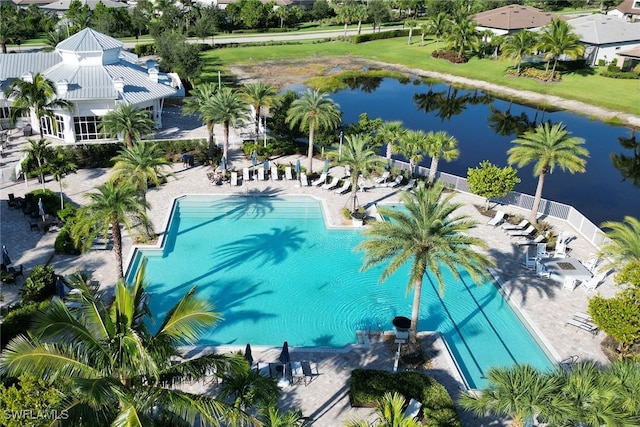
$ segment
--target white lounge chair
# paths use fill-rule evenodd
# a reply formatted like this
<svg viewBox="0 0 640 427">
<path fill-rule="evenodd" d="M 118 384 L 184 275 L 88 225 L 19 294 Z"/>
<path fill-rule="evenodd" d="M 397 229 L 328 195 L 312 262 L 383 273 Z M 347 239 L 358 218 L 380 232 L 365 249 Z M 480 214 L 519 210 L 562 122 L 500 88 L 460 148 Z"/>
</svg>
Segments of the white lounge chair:
<svg viewBox="0 0 640 427">
<path fill-rule="evenodd" d="M 604 279 L 606 275 L 606 273 L 604 274 L 599 274 L 591 278 L 584 281 L 580 284 L 580 288 L 581 287 L 588 291 L 593 291 L 601 284 Z"/>
<path fill-rule="evenodd" d="M 311 186 L 317 186 L 326 183 L 327 175 L 327 173 L 323 172 L 317 180 L 312 181 Z"/>
<path fill-rule="evenodd" d="M 351 183 L 349 180 L 345 180 L 342 186 L 334 191 L 337 194 L 342 194 L 348 191 L 349 191 L 350 187 L 351 187 Z"/>
<path fill-rule="evenodd" d="M 519 246 L 536 245 L 542 243 L 545 238 L 543 234 L 539 235 L 534 239 L 522 239 L 517 241 L 516 244 Z"/>
<path fill-rule="evenodd" d="M 340 180 L 340 178 L 336 176 L 333 176 L 330 182 L 328 183 L 323 184 L 321 188 L 323 189 L 330 190 L 334 189 L 337 187 Z"/>
<path fill-rule="evenodd" d="M 586 261 L 582 263 L 589 271 L 593 273 L 596 269 L 596 267 L 600 264 L 601 260 L 597 255 L 598 254 L 591 254 L 587 257 Z"/>
<path fill-rule="evenodd" d="M 590 322 L 582 321 L 574 319 L 571 319 L 566 322 L 565 326 L 568 324 L 591 333 L 595 336 L 596 335 L 598 334 L 598 327 L 594 324 Z"/>
<path fill-rule="evenodd" d="M 277 166 L 273 165 L 271 167 L 271 180 L 275 181 L 279 180 L 279 178 Z"/>
<path fill-rule="evenodd" d="M 237 186 L 238 184 L 238 173 L 236 172 L 231 172 L 231 176 L 230 183 L 232 186 Z"/>
<path fill-rule="evenodd" d="M 262 168 L 258 168 L 258 178 L 256 178 L 260 181 L 264 181 L 265 179 L 265 169 L 261 167 Z"/>
<path fill-rule="evenodd" d="M 251 180 L 251 178 L 249 168 L 243 168 L 243 182 L 247 182 Z"/>
<path fill-rule="evenodd" d="M 388 184 L 388 187 L 394 188 L 399 186 L 402 182 L 403 181 L 403 177 L 402 175 L 398 175 L 394 181 L 392 183 Z"/>
<path fill-rule="evenodd" d="M 291 181 L 293 180 L 292 172 L 292 168 L 290 166 L 286 166 L 288 167 L 285 167 L 285 179 Z"/>
<path fill-rule="evenodd" d="M 557 241 L 554 252 L 554 258 L 563 258 L 567 257 L 567 246 L 565 242 Z"/>
<path fill-rule="evenodd" d="M 300 175 L 300 183 L 301 187 L 307 187 L 309 186 L 307 174 L 303 172 Z"/>
<path fill-rule="evenodd" d="M 505 215 L 506 215 L 504 211 L 497 211 L 494 217 L 490 219 L 487 223 L 487 225 L 490 225 L 495 227 L 502 223 L 504 220 Z"/>
<path fill-rule="evenodd" d="M 405 191 L 409 191 L 412 190 L 415 185 L 416 181 L 416 179 L 415 178 L 411 178 L 406 185 L 402 186 L 401 189 L 401 190 Z"/>
<path fill-rule="evenodd" d="M 546 268 L 541 262 L 536 261 L 536 275 L 540 277 L 546 278 L 550 278 L 550 273 Z"/>
<path fill-rule="evenodd" d="M 345 177 L 351 177 L 351 169 L 350 165 L 345 165 L 344 168 Z"/>
<path fill-rule="evenodd" d="M 502 229 L 507 230 L 521 230 L 525 228 L 529 223 L 527 219 L 523 220 L 518 224 L 517 225 L 509 224 L 504 224 L 502 225 Z"/>
<path fill-rule="evenodd" d="M 511 237 L 526 237 L 530 235 L 535 231 L 535 227 L 533 225 L 529 225 L 526 229 L 522 230 L 507 230 L 507 234 Z"/>
<path fill-rule="evenodd" d="M 361 176 L 360 175 L 358 182 L 358 187 L 359 191 L 364 192 L 374 187 L 374 186 L 369 183 Z"/>
<path fill-rule="evenodd" d="M 546 243 L 538 243 L 536 246 L 536 259 L 538 259 L 549 258 L 550 256 L 546 249 Z"/>
<path fill-rule="evenodd" d="M 383 174 L 374 181 L 377 184 L 382 184 L 386 182 L 390 175 L 390 173 L 389 171 L 385 171 Z"/>
<path fill-rule="evenodd" d="M 422 403 L 412 398 L 409 402 L 408 406 L 404 412 L 405 417 L 410 418 L 414 418 L 418 416 L 419 415 L 422 404 Z"/>
</svg>

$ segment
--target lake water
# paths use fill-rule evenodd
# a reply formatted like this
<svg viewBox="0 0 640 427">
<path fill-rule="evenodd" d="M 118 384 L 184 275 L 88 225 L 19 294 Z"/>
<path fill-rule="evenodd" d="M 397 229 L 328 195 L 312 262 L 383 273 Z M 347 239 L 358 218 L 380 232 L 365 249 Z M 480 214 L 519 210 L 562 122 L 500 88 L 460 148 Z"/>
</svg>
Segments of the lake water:
<svg viewBox="0 0 640 427">
<path fill-rule="evenodd" d="M 520 117 L 523 113 L 529 122 L 539 121 L 564 122 L 571 135 L 586 139 L 585 147 L 590 151 L 585 173 L 572 175 L 559 169 L 545 178 L 543 198 L 572 205 L 597 225 L 606 220 L 620 221 L 627 215 L 638 217 L 640 212 L 640 189 L 634 186 L 630 180 L 622 181 L 622 173 L 614 167 L 610 158 L 612 153 L 633 156 L 633 150 L 622 148 L 617 137 L 630 137 L 631 129 L 613 126 L 565 111 L 549 112 L 490 97 L 479 90 L 456 89 L 444 83 L 430 84 L 419 81 L 402 83 L 394 79 L 382 79 L 376 88 L 376 83 L 338 92 L 330 96 L 340 105 L 344 123 L 357 122 L 359 114 L 365 112 L 373 119 L 379 117 L 386 121 L 401 120 L 408 129 L 431 131 L 445 130 L 459 140 L 460 159 L 449 163 L 441 160 L 438 170 L 466 177 L 468 168 L 477 166 L 484 159 L 500 166 L 507 165 L 507 151 L 516 137 L 516 133 L 501 135 L 491 128 L 489 120 L 493 108 L 501 112 L 509 110 L 511 117 Z M 520 169 L 518 174 L 522 181 L 514 190 L 534 195 L 537 180 L 532 174 L 532 164 Z M 417 104 L 429 106 L 429 99 L 434 109 L 428 112 Z M 422 165 L 429 167 L 430 157 L 423 160 Z"/>
</svg>

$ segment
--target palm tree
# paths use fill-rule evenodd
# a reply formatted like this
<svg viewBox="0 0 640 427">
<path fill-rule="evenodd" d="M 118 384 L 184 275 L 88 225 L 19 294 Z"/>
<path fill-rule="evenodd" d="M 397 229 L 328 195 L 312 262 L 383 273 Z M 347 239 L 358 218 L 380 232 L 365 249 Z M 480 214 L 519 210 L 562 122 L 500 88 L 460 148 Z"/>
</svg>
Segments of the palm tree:
<svg viewBox="0 0 640 427">
<path fill-rule="evenodd" d="M 196 297 L 194 287 L 176 303 L 158 323 L 157 331 L 153 332 L 149 327 L 152 322 L 147 302 L 150 296 L 145 290 L 144 271 L 140 271 L 132 285 L 119 281 L 115 287 L 114 297 L 109 303 L 98 287 L 80 274 L 73 275 L 71 286 L 80 291 L 72 300 L 77 306 L 71 309 L 59 297 L 54 297 L 48 310 L 37 313 L 33 321 L 31 334 L 14 338 L 0 356 L 0 370 L 4 375 L 17 376 L 27 372 L 52 383 L 57 379 L 56 383 L 63 398 L 61 409 L 68 417 L 67 423 L 74 425 L 193 425 L 197 418 L 206 426 L 218 426 L 221 420 L 241 419 L 244 425 L 254 424 L 252 418 L 216 398 L 182 391 L 174 386 L 199 380 L 210 370 L 220 372 L 237 369 L 243 358 L 231 355 L 210 354 L 178 363 L 173 362 L 179 354 L 177 347 L 196 343 L 203 332 L 215 326 L 221 317 L 207 300 Z"/>
<path fill-rule="evenodd" d="M 211 120 L 215 123 L 221 123 L 223 127 L 224 138 L 223 143 L 223 156 L 229 161 L 228 152 L 230 126 L 234 127 L 242 125 L 250 112 L 249 104 L 243 99 L 239 92 L 226 87 L 221 87 L 215 94 L 202 105 L 201 109 L 203 117 Z"/>
<path fill-rule="evenodd" d="M 233 398 L 233 406 L 243 411 L 248 410 L 256 406 L 262 407 L 264 405 L 274 405 L 277 401 L 279 394 L 279 389 L 275 378 L 262 375 L 256 370 L 250 369 L 249 364 L 245 362 L 240 368 L 222 375 L 222 382 L 219 391 L 220 398 L 226 399 Z"/>
<path fill-rule="evenodd" d="M 369 11 L 366 5 L 362 4 L 357 4 L 354 8 L 354 19 L 358 21 L 357 32 L 358 35 L 362 34 L 361 33 L 362 26 L 362 22 L 368 18 L 369 16 Z"/>
<path fill-rule="evenodd" d="M 415 197 L 410 192 L 403 192 L 399 196 L 406 210 L 400 210 L 382 207 L 378 208 L 379 213 L 391 221 L 375 222 L 364 231 L 365 241 L 358 245 L 357 250 L 365 251 L 364 263 L 361 269 L 365 270 L 380 264 L 387 264 L 380 278 L 380 282 L 384 281 L 401 266 L 410 262 L 410 277 L 406 292 L 414 291 L 414 295 L 409 339 L 414 345 L 417 341 L 417 333 L 422 286 L 424 277 L 427 271 L 434 275 L 439 285 L 439 293 L 443 296 L 445 283 L 443 273 L 446 268 L 459 280 L 461 270 L 466 271 L 474 281 L 479 283 L 488 277 L 487 267 L 494 263 L 484 254 L 477 251 L 487 247 L 486 243 L 478 238 L 470 236 L 467 232 L 476 226 L 477 222 L 457 213 L 464 204 L 452 202 L 455 192 L 448 195 L 442 199 L 444 187 L 440 182 L 428 189 L 421 181 L 416 188 Z"/>
<path fill-rule="evenodd" d="M 51 143 L 45 139 L 42 138 L 38 140 L 28 138 L 27 141 L 29 145 L 21 150 L 21 151 L 27 155 L 27 159 L 31 159 L 37 163 L 37 173 L 43 189 L 45 189 L 45 180 L 46 164 L 48 160 L 52 155 Z"/>
<path fill-rule="evenodd" d="M 477 24 L 466 17 L 462 17 L 453 22 L 448 31 L 447 39 L 450 46 L 453 50 L 457 52 L 460 57 L 464 56 L 465 51 L 470 49 L 474 51 L 478 49 L 480 42 L 477 29 L 476 31 Z"/>
<path fill-rule="evenodd" d="M 268 107 L 273 104 L 277 95 L 277 90 L 273 85 L 260 81 L 259 81 L 245 85 L 243 89 L 246 101 L 253 107 L 255 115 L 254 117 L 255 125 L 254 133 L 255 133 L 254 141 L 257 145 L 258 138 L 261 109 L 263 106 Z"/>
<path fill-rule="evenodd" d="M 143 137 L 154 132 L 156 128 L 155 123 L 146 110 L 141 109 L 129 104 L 119 103 L 117 107 L 105 115 L 102 119 L 99 127 L 101 133 L 113 138 L 123 137 L 126 147 L 132 147 L 133 141 L 138 141 Z"/>
<path fill-rule="evenodd" d="M 204 83 L 194 87 L 191 93 L 191 96 L 186 98 L 182 107 L 182 115 L 199 115 L 204 122 L 208 133 L 208 157 L 210 160 L 213 156 L 214 138 L 214 122 L 211 118 L 204 115 L 203 108 L 207 101 L 211 99 L 220 87 L 215 83 Z"/>
<path fill-rule="evenodd" d="M 404 408 L 406 401 L 405 397 L 397 392 L 387 392 L 376 406 L 375 413 L 378 417 L 376 421 L 370 424 L 365 421 L 357 420 L 351 420 L 343 423 L 347 427 L 418 427 L 422 425 L 415 417 L 407 417 L 404 413 Z"/>
<path fill-rule="evenodd" d="M 557 166 L 563 170 L 567 170 L 571 173 L 579 172 L 584 173 L 586 161 L 583 157 L 588 157 L 588 150 L 580 145 L 586 143 L 583 138 L 571 137 L 564 124 L 559 123 L 552 126 L 548 123 L 542 123 L 535 130 L 526 132 L 511 142 L 517 145 L 507 151 L 509 165 L 516 165 L 520 168 L 534 161 L 533 175 L 538 177 L 538 182 L 534 200 L 529 220 L 531 223 L 535 223 L 542 194 L 544 179 L 547 173 L 552 173 Z"/>
<path fill-rule="evenodd" d="M 33 75 L 31 81 L 16 79 L 12 81 L 8 89 L 5 93 L 6 98 L 13 101 L 10 110 L 11 122 L 15 123 L 19 117 L 29 115 L 32 109 L 36 117 L 39 128 L 40 137 L 43 138 L 42 125 L 42 117 L 50 117 L 54 131 L 57 130 L 57 121 L 54 114 L 58 110 L 73 110 L 73 105 L 71 102 L 58 98 L 55 84 L 41 73 Z"/>
<path fill-rule="evenodd" d="M 354 7 L 348 4 L 341 5 L 335 5 L 334 7 L 336 14 L 336 19 L 338 23 L 344 23 L 344 38 L 346 39 L 347 35 L 348 25 L 352 23 L 355 18 L 355 11 Z"/>
<path fill-rule="evenodd" d="M 387 162 L 390 162 L 394 149 L 394 144 L 402 139 L 406 131 L 401 121 L 392 121 L 390 122 L 384 122 L 380 127 L 377 132 L 377 136 L 381 138 L 383 142 L 387 142 L 386 152 L 386 156 Z"/>
<path fill-rule="evenodd" d="M 447 34 L 448 30 L 452 23 L 451 21 L 445 12 L 441 12 L 437 15 L 432 17 L 428 20 L 427 33 L 432 34 L 436 37 L 436 52 L 439 51 L 439 43 L 442 37 Z"/>
<path fill-rule="evenodd" d="M 422 160 L 427 148 L 427 134 L 421 130 L 417 131 L 411 130 L 407 130 L 399 141 L 400 142 L 398 148 L 399 153 L 409 161 L 410 174 L 413 175 L 416 167 Z"/>
<path fill-rule="evenodd" d="M 610 268 L 623 266 L 629 263 L 640 261 L 640 221 L 634 217 L 626 216 L 623 222 L 609 221 L 605 222 L 600 226 L 604 229 L 608 229 L 605 233 L 606 238 L 600 251 L 601 256 L 607 261 L 605 267 Z"/>
<path fill-rule="evenodd" d="M 407 44 L 411 46 L 412 40 L 413 29 L 417 27 L 418 26 L 418 22 L 414 20 L 409 20 L 405 22 L 404 26 L 408 27 L 409 29 L 408 40 Z"/>
<path fill-rule="evenodd" d="M 432 185 L 435 179 L 439 161 L 440 157 L 441 158 L 448 162 L 455 160 L 459 157 L 460 153 L 457 140 L 454 136 L 449 135 L 446 131 L 440 131 L 436 132 L 431 132 L 427 133 L 426 151 L 432 158 L 428 180 L 428 184 Z"/>
<path fill-rule="evenodd" d="M 525 29 L 507 37 L 502 47 L 502 55 L 507 58 L 516 60 L 517 72 L 519 76 L 520 73 L 520 68 L 523 56 L 531 54 L 534 48 L 536 41 L 534 33 Z"/>
<path fill-rule="evenodd" d="M 379 157 L 375 148 L 375 144 L 371 136 L 367 135 L 353 134 L 355 135 L 349 135 L 344 138 L 345 143 L 341 153 L 335 150 L 328 152 L 326 156 L 338 165 L 344 166 L 348 165 L 351 170 L 351 190 L 350 199 L 352 203 L 351 211 L 353 215 L 357 210 L 357 182 L 360 175 L 367 176 L 373 170 L 380 170 L 383 166 L 384 160 Z"/>
<path fill-rule="evenodd" d="M 340 115 L 339 106 L 324 93 L 317 91 L 307 90 L 301 97 L 293 101 L 287 113 L 286 121 L 292 130 L 298 124 L 300 129 L 309 131 L 308 160 L 308 172 L 312 173 L 313 148 L 314 138 L 316 130 L 330 130 L 335 128 L 340 122 Z"/>
<path fill-rule="evenodd" d="M 539 41 L 537 45 L 537 49 L 546 52 L 544 58 L 547 62 L 547 69 L 552 58 L 555 61 L 552 69 L 552 75 L 554 75 L 559 57 L 563 55 L 573 58 L 581 57 L 584 53 L 585 49 L 584 45 L 580 42 L 580 38 L 576 34 L 572 33 L 572 28 L 567 22 L 558 18 L 554 18 L 549 24 L 544 27 L 542 32 L 539 37 Z"/>
<path fill-rule="evenodd" d="M 62 181 L 65 176 L 70 173 L 76 173 L 77 169 L 77 166 L 71 157 L 65 153 L 68 153 L 63 150 L 56 150 L 55 156 L 49 161 L 49 168 L 54 178 L 59 184 L 61 209 L 64 209 L 63 186 Z"/>
<path fill-rule="evenodd" d="M 114 181 L 108 181 L 96 188 L 97 192 L 85 194 L 91 202 L 79 209 L 76 222 L 72 227 L 71 232 L 75 245 L 85 251 L 89 250 L 93 241 L 99 234 L 106 237 L 109 228 L 112 232 L 113 246 L 117 264 L 117 279 L 123 279 L 122 240 L 121 229 L 123 225 L 130 235 L 135 225 L 141 225 L 148 227 L 149 221 L 144 211 L 149 207 L 147 202 L 137 197 L 138 189 L 129 183 L 120 183 L 116 185 Z"/>
<path fill-rule="evenodd" d="M 300 410 L 289 410 L 283 413 L 278 408 L 276 405 L 265 405 L 260 410 L 259 419 L 262 423 L 262 427 L 302 427 L 308 425 L 312 420 L 311 418 L 303 416 Z"/>
<path fill-rule="evenodd" d="M 561 396 L 563 381 L 560 377 L 551 373 L 541 373 L 531 366 L 527 364 L 504 368 L 492 368 L 487 372 L 488 384 L 487 389 L 476 392 L 462 393 L 461 406 L 482 417 L 488 413 L 497 415 L 512 417 L 512 426 L 521 427 L 539 415 L 545 416 L 552 411 L 566 414 L 570 409 L 570 403 L 562 401 Z"/>
</svg>

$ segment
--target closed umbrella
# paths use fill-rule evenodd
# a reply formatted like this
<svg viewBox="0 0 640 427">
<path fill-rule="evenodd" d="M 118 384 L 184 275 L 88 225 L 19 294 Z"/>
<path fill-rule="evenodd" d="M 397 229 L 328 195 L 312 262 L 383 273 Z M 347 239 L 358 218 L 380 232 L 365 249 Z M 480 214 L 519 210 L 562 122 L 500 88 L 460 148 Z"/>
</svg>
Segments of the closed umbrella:
<svg viewBox="0 0 640 427">
<path fill-rule="evenodd" d="M 298 159 L 296 160 L 295 169 L 296 175 L 298 178 L 299 180 L 299 177 L 301 169 L 300 160 Z"/>
<path fill-rule="evenodd" d="M 253 359 L 251 349 L 251 347 L 249 343 L 247 343 L 244 356 L 248 363 L 250 367 L 251 367 L 253 363 Z"/>
<path fill-rule="evenodd" d="M 42 200 L 43 199 L 39 198 L 38 203 L 39 216 L 40 215 L 42 218 L 44 222 L 45 219 L 45 213 Z"/>
<path fill-rule="evenodd" d="M 285 341 L 280 355 L 278 359 L 283 365 L 283 374 L 282 378 L 278 382 L 278 386 L 286 386 L 291 385 L 286 377 L 286 368 L 290 361 L 289 351 L 288 347 L 288 343 L 289 342 Z"/>
<path fill-rule="evenodd" d="M 269 170 L 269 161 L 267 160 L 265 160 L 263 164 L 264 169 L 265 171 Z"/>
<path fill-rule="evenodd" d="M 221 159 L 220 167 L 222 171 L 226 171 L 227 167 L 226 157 L 224 156 L 222 156 Z"/>
<path fill-rule="evenodd" d="M 324 167 L 323 172 L 328 172 L 329 168 L 329 160 L 327 159 L 325 159 L 324 163 Z"/>
<path fill-rule="evenodd" d="M 2 263 L 6 266 L 10 265 L 12 262 L 10 258 L 7 250 L 5 245 L 2 245 L 2 256 L 3 261 Z"/>
<path fill-rule="evenodd" d="M 255 150 L 253 150 L 251 156 L 252 160 L 252 164 L 254 167 L 256 166 L 258 162 L 257 158 L 257 154 Z"/>
</svg>

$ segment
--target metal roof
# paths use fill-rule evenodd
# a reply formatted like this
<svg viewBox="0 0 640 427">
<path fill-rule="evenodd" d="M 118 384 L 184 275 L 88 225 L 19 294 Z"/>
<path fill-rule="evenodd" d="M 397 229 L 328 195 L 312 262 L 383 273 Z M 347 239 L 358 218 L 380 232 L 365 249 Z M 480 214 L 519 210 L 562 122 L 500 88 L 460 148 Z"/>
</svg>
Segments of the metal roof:
<svg viewBox="0 0 640 427">
<path fill-rule="evenodd" d="M 21 53 L 0 55 L 0 90 L 7 90 L 9 84 L 12 79 L 19 78 L 27 73 L 31 73 L 35 74 L 53 66 L 62 61 L 61 55 L 57 52 L 38 52 L 34 53 Z"/>
<path fill-rule="evenodd" d="M 573 28 L 573 32 L 579 36 L 581 42 L 598 45 L 637 41 L 640 41 L 640 24 L 628 22 L 615 16 L 599 14 L 594 14 L 572 19 L 566 22 Z"/>
<path fill-rule="evenodd" d="M 123 43 L 111 37 L 96 31 L 90 28 L 86 28 L 64 40 L 56 46 L 56 50 L 76 52 L 104 52 L 102 51 L 123 47 Z"/>
<path fill-rule="evenodd" d="M 175 95 L 177 90 L 170 86 L 171 79 L 164 73 L 159 73 L 159 82 L 157 83 L 149 79 L 147 69 L 127 62 L 118 62 L 120 63 L 104 65 L 104 68 L 112 79 L 122 77 L 125 83 L 123 96 L 129 103 L 134 104 Z"/>
<path fill-rule="evenodd" d="M 110 75 L 106 71 L 103 66 L 87 66 L 69 65 L 61 63 L 43 73 L 54 82 L 65 80 L 68 82 L 68 91 L 62 98 L 72 101 L 95 99 L 118 99 L 118 94 L 114 87 L 113 80 Z"/>
<path fill-rule="evenodd" d="M 93 11 L 98 3 L 101 2 L 107 7 L 112 8 L 110 7 L 120 8 L 129 6 L 128 4 L 116 1 L 108 0 L 84 0 L 83 3 L 89 6 L 89 9 Z M 52 2 L 48 1 L 48 3 L 39 7 L 42 9 L 47 10 L 66 11 L 68 10 L 72 0 L 59 0 Z"/>
</svg>

